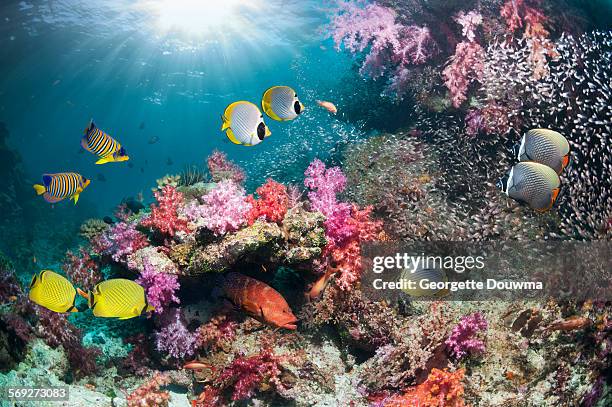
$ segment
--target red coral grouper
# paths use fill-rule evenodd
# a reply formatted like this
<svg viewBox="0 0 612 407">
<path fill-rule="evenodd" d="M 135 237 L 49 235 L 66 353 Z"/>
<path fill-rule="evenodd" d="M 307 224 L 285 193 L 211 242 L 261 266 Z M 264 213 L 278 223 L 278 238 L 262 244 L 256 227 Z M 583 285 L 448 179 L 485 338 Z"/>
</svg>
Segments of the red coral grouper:
<svg viewBox="0 0 612 407">
<path fill-rule="evenodd" d="M 223 283 L 222 289 L 224 293 L 235 305 L 240 307 L 250 315 L 255 318 L 264 323 L 280 328 L 295 330 L 297 319 L 281 294 L 267 284 L 253 278 L 238 273 L 232 272 L 227 275 Z"/>
</svg>

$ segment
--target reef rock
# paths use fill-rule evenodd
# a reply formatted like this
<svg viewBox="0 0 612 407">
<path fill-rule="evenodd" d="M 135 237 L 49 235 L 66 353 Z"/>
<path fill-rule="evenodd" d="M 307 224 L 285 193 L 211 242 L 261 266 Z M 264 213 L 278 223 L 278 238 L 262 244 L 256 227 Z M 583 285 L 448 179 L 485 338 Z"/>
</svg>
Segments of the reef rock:
<svg viewBox="0 0 612 407">
<path fill-rule="evenodd" d="M 306 263 L 320 256 L 322 249 L 326 243 L 323 226 L 324 217 L 319 213 L 306 211 L 298 205 L 288 211 L 281 225 L 258 220 L 251 225 L 236 232 L 225 236 L 220 240 L 195 248 L 189 266 L 183 270 L 183 274 L 190 275 L 197 275 L 209 272 L 224 272 L 228 270 L 238 262 L 253 261 L 291 265 L 295 266 Z"/>
</svg>

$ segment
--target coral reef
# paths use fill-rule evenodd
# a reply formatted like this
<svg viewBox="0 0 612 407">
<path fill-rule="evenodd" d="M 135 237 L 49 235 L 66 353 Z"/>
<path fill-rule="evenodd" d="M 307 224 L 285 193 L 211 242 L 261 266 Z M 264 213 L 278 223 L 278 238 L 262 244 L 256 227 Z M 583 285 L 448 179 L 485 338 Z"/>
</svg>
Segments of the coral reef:
<svg viewBox="0 0 612 407">
<path fill-rule="evenodd" d="M 408 391 L 402 396 L 393 398 L 384 402 L 384 407 L 399 407 L 409 405 L 415 405 L 429 407 L 461 407 L 465 405 L 463 399 L 464 389 L 462 383 L 464 376 L 464 370 L 458 370 L 452 373 L 434 368 L 425 382 Z"/>
</svg>

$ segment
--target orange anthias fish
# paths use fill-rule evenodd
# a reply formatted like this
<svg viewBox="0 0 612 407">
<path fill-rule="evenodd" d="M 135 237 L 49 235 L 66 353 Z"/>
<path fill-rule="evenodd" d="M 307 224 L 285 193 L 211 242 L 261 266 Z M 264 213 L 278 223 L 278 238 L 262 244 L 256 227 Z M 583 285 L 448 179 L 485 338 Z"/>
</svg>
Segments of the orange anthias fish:
<svg viewBox="0 0 612 407">
<path fill-rule="evenodd" d="M 335 105 L 333 103 L 326 101 L 317 100 L 316 103 L 320 106 L 324 108 L 334 115 L 337 114 L 337 109 Z"/>
<path fill-rule="evenodd" d="M 225 295 L 237 306 L 241 308 L 251 316 L 263 323 L 279 328 L 283 328 L 293 330 L 297 328 L 296 323 L 298 319 L 293 313 L 286 301 L 281 294 L 266 284 L 253 278 L 238 273 L 232 272 L 227 275 L 223 283 L 222 288 Z"/>
</svg>

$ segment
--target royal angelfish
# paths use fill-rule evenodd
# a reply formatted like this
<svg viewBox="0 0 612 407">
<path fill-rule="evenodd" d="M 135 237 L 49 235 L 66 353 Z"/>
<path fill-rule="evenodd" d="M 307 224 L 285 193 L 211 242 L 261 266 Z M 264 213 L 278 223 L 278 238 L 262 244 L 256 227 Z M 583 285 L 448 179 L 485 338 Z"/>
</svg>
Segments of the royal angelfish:
<svg viewBox="0 0 612 407">
<path fill-rule="evenodd" d="M 222 116 L 223 123 L 221 131 L 226 131 L 227 138 L 234 143 L 248 146 L 252 146 L 258 144 L 271 134 L 263 119 L 263 115 L 255 104 L 247 101 L 238 101 L 229 105 Z"/>
<path fill-rule="evenodd" d="M 78 312 L 75 302 L 77 291 L 70 281 L 61 275 L 49 270 L 42 270 L 38 275 L 34 275 L 31 282 L 28 296 L 30 300 L 41 306 L 58 313 L 74 312 Z"/>
<path fill-rule="evenodd" d="M 103 164 L 111 162 L 121 162 L 129 160 L 129 158 L 124 147 L 122 147 L 120 143 L 103 131 L 97 128 L 92 119 L 90 123 L 84 131 L 84 135 L 81 141 L 81 144 L 84 149 L 99 156 L 101 158 L 95 164 Z"/>
<path fill-rule="evenodd" d="M 510 197 L 520 202 L 528 205 L 533 209 L 540 212 L 544 212 L 552 208 L 559 194 L 560 188 L 560 180 L 556 172 L 551 168 L 543 164 L 532 162 L 520 162 L 513 167 L 507 175 L 497 181 L 497 186 Z"/>
<path fill-rule="evenodd" d="M 87 294 L 80 291 L 79 293 L 88 299 L 88 304 L 96 317 L 100 317 L 126 319 L 136 317 L 146 312 L 153 311 L 154 307 L 150 306 L 147 301 L 144 288 L 132 280 L 118 278 L 104 281 L 98 284 Z"/>
<path fill-rule="evenodd" d="M 43 185 L 37 184 L 33 186 L 38 195 L 42 195 L 47 202 L 52 203 L 56 203 L 66 198 L 73 199 L 75 206 L 78 201 L 81 192 L 90 184 L 90 180 L 77 173 L 57 173 L 55 174 L 43 174 L 42 179 Z"/>
<path fill-rule="evenodd" d="M 569 162 L 570 145 L 566 138 L 561 134 L 555 131 L 546 129 L 533 129 L 524 134 L 520 142 L 514 146 L 513 152 L 519 161 L 532 161 L 549 166 L 559 174 L 562 172 Z"/>
<path fill-rule="evenodd" d="M 277 121 L 288 121 L 294 119 L 304 111 L 304 105 L 299 100 L 296 92 L 291 88 L 287 86 L 274 86 L 265 91 L 262 100 L 262 109 L 269 117 Z"/>
<path fill-rule="evenodd" d="M 424 288 L 420 285 L 422 280 L 429 280 L 422 283 L 429 283 L 427 284 L 446 282 L 448 281 L 447 276 L 443 271 L 437 269 L 423 268 L 419 268 L 413 272 L 411 270 L 405 269 L 401 272 L 401 277 L 406 283 L 410 282 L 414 288 L 407 287 L 401 290 L 410 296 L 415 298 L 424 297 L 432 297 L 439 298 L 448 294 L 448 290 L 442 289 L 435 289 L 433 290 Z"/>
</svg>

